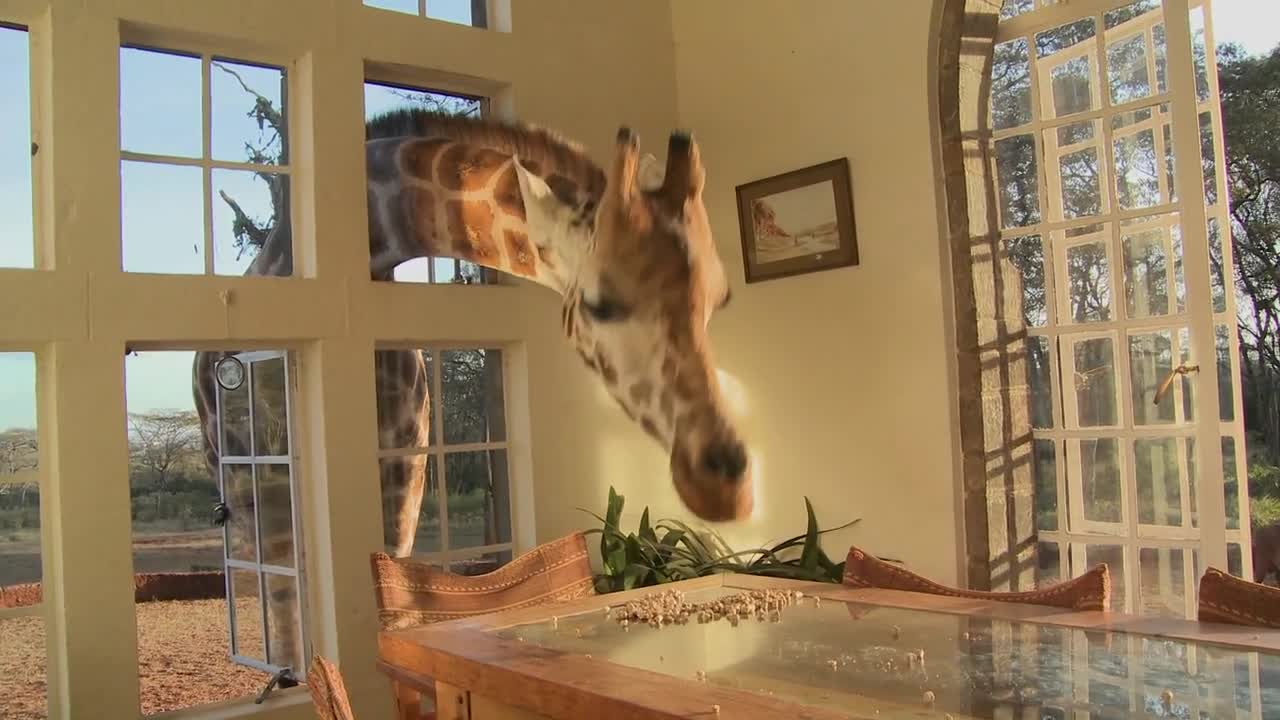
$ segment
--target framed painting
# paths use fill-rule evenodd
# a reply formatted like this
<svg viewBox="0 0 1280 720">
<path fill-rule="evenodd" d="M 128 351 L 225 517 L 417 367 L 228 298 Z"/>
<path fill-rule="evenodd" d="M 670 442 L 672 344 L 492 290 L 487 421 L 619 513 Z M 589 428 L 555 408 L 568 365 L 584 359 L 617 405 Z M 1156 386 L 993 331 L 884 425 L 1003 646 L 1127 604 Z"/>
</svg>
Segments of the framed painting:
<svg viewBox="0 0 1280 720">
<path fill-rule="evenodd" d="M 849 163 L 846 157 L 740 185 L 736 189 L 746 282 L 750 283 L 859 264 L 858 259 Z"/>
</svg>

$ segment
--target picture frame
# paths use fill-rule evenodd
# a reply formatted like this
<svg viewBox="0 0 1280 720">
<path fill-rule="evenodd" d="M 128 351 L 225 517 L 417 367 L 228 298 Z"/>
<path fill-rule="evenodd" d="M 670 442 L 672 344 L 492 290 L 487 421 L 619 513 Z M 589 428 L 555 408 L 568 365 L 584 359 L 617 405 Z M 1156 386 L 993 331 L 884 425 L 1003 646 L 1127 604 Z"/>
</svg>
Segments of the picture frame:
<svg viewBox="0 0 1280 720">
<path fill-rule="evenodd" d="M 738 185 L 736 189 L 745 278 L 750 283 L 851 266 L 859 264 L 849 161 L 844 157 Z"/>
</svg>

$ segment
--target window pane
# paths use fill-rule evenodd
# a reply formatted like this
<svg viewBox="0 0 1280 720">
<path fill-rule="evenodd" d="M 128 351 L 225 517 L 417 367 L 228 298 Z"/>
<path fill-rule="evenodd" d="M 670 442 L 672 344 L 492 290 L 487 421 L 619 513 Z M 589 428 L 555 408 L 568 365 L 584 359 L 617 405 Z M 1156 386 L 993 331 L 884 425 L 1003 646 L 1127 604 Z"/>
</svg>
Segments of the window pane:
<svg viewBox="0 0 1280 720">
<path fill-rule="evenodd" d="M 0 619 L 0 716 L 8 720 L 42 720 L 48 717 L 47 698 L 47 648 L 43 617 L 35 616 Z"/>
<path fill-rule="evenodd" d="M 1154 402 L 1159 386 L 1173 369 L 1171 330 L 1162 330 L 1149 333 L 1134 334 L 1129 337 L 1129 356 L 1131 380 L 1131 395 L 1135 426 L 1175 422 L 1175 389 L 1172 385 L 1161 398 L 1158 405 Z"/>
<path fill-rule="evenodd" d="M 31 268 L 35 267 L 33 217 L 32 142 L 30 82 L 30 53 L 28 35 L 25 30 L 0 26 L 0 127 L 5 129 L 0 135 L 0 243 L 0 267 Z"/>
<path fill-rule="evenodd" d="M 1037 547 L 1038 560 L 1036 578 L 1038 587 L 1045 587 L 1060 582 L 1061 572 L 1060 567 L 1060 547 L 1057 543 L 1049 542 L 1038 542 Z"/>
<path fill-rule="evenodd" d="M 1221 438 L 1221 446 L 1223 470 L 1224 496 L 1227 529 L 1240 529 L 1240 492 L 1236 453 L 1236 441 L 1234 437 L 1226 436 Z"/>
<path fill-rule="evenodd" d="M 1000 19 L 1002 20 L 1014 17 L 1025 12 L 1029 12 L 1034 9 L 1033 4 L 1034 0 L 1003 0 L 1000 13 Z"/>
<path fill-rule="evenodd" d="M 1201 102 L 1207 101 L 1209 97 L 1208 75 L 1206 61 L 1207 53 L 1203 7 L 1197 6 L 1190 9 L 1189 17 L 1192 36 L 1193 53 L 1192 53 L 1195 71 L 1197 99 Z"/>
<path fill-rule="evenodd" d="M 1106 242 L 1100 241 L 1069 246 L 1066 250 L 1066 268 L 1071 321 L 1079 323 L 1111 320 L 1111 296 L 1112 282 Z"/>
<path fill-rule="evenodd" d="M 511 542 L 510 496 L 506 450 L 446 453 L 445 462 L 448 501 L 449 549 L 457 549 Z"/>
<path fill-rule="evenodd" d="M 253 467 L 247 464 L 224 464 L 222 468 L 224 495 L 223 501 L 229 509 L 229 517 L 227 523 L 231 544 L 226 555 L 232 559 L 249 562 L 257 562 L 257 528 L 255 522 L 255 514 L 253 484 Z"/>
<path fill-rule="evenodd" d="M 994 50 L 991 91 L 991 123 L 993 128 L 1001 129 L 1019 126 L 1030 122 L 1032 118 L 1031 107 L 1031 88 L 1028 44 L 1026 39 L 1020 38 L 997 45 Z"/>
<path fill-rule="evenodd" d="M 36 358 L 32 352 L 0 352 L 0 589 L 8 607 L 38 605 L 41 597 L 40 582 L 42 578 L 40 502 L 36 386 Z"/>
<path fill-rule="evenodd" d="M 473 11 L 475 4 L 473 0 L 427 0 L 427 16 L 431 18 L 471 26 L 483 27 L 483 18 L 473 17 Z"/>
<path fill-rule="evenodd" d="M 1210 254 L 1210 270 L 1212 299 L 1214 312 L 1221 313 L 1226 311 L 1226 300 L 1227 274 L 1224 259 L 1221 226 L 1217 216 L 1209 216 L 1207 223 L 1207 236 Z"/>
<path fill-rule="evenodd" d="M 1206 111 L 1199 115 L 1199 120 L 1205 202 L 1206 206 L 1213 206 L 1217 204 L 1219 195 L 1216 175 L 1217 157 L 1214 148 L 1212 118 L 1210 113 Z"/>
<path fill-rule="evenodd" d="M 1033 135 L 1019 135 L 994 142 L 997 181 L 999 187 L 1002 228 L 1020 227 L 1040 222 L 1036 150 Z"/>
<path fill-rule="evenodd" d="M 1048 83 L 1041 82 L 1042 92 L 1048 87 L 1051 92 L 1046 112 L 1048 118 L 1089 110 L 1095 107 L 1093 90 L 1096 86 L 1096 64 L 1089 49 L 1082 54 L 1073 51 L 1065 62 L 1051 57 L 1068 50 L 1076 50 L 1081 43 L 1085 43 L 1093 39 L 1097 30 L 1093 18 L 1087 18 L 1036 34 L 1037 56 L 1040 60 L 1041 71 L 1048 73 Z"/>
<path fill-rule="evenodd" d="M 187 274 L 203 274 L 205 270 L 202 169 L 195 167 L 142 162 L 122 161 L 121 165 L 123 269 L 128 272 Z"/>
<path fill-rule="evenodd" d="M 1141 438 L 1134 440 L 1135 466 L 1138 494 L 1138 522 L 1145 525 L 1179 526 L 1183 525 L 1181 503 L 1180 456 L 1176 438 Z"/>
<path fill-rule="evenodd" d="M 363 0 L 364 5 L 370 7 L 378 8 L 415 15 L 419 13 L 419 7 L 418 0 Z"/>
<path fill-rule="evenodd" d="M 1220 411 L 1220 420 L 1224 422 L 1230 422 L 1234 420 L 1234 396 L 1235 376 L 1233 372 L 1230 351 L 1230 346 L 1233 339 L 1227 325 L 1215 325 L 1216 370 L 1218 382 L 1218 391 Z"/>
<path fill-rule="evenodd" d="M 1074 385 L 1076 394 L 1078 427 L 1113 426 L 1117 424 L 1116 384 L 1113 341 L 1109 337 L 1078 340 L 1073 343 L 1074 361 Z"/>
<path fill-rule="evenodd" d="M 1060 201 L 1060 211 L 1054 213 L 1053 220 L 1068 220 L 1078 218 L 1095 216 L 1103 212 L 1104 199 L 1099 169 L 1099 152 L 1096 146 L 1061 155 L 1056 167 L 1061 188 Z"/>
<path fill-rule="evenodd" d="M 1048 322 L 1043 244 L 1039 235 L 1005 240 L 1005 250 L 1010 261 L 1019 274 L 1022 288 L 1022 302 L 1024 322 L 1031 327 L 1044 327 Z"/>
<path fill-rule="evenodd" d="M 512 550 L 502 550 L 494 552 L 485 553 L 475 557 L 452 561 L 449 568 L 451 572 L 461 575 L 477 575 L 491 572 L 508 563 L 512 560 Z"/>
<path fill-rule="evenodd" d="M 289 176 L 283 174 L 214 168 L 211 172 L 212 231 L 215 275 L 242 276 L 264 248 L 268 253 L 267 262 L 255 274 L 286 276 L 292 275 L 291 225 L 285 215 L 288 211 L 286 200 L 290 189 Z"/>
<path fill-rule="evenodd" d="M 259 577 L 255 572 L 238 569 L 231 569 L 234 625 L 235 627 L 233 652 L 241 656 L 265 662 L 262 610 Z"/>
<path fill-rule="evenodd" d="M 263 164 L 278 164 L 287 162 L 287 109 L 283 104 L 286 76 L 282 69 L 241 63 L 215 57 L 210 66 L 211 117 L 210 122 L 211 157 L 217 160 Z"/>
<path fill-rule="evenodd" d="M 375 350 L 375 386 L 380 449 L 402 449 L 425 448 L 432 443 L 431 419 L 425 414 L 437 414 L 438 403 L 431 401 L 430 394 L 433 381 L 433 356 L 429 350 Z"/>
<path fill-rule="evenodd" d="M 267 620 L 269 630 L 268 641 L 268 661 L 274 665 L 291 667 L 300 675 L 305 672 L 306 664 L 303 660 L 301 637 L 298 626 L 298 614 L 288 610 L 297 607 L 298 598 L 296 578 L 267 572 L 264 577 L 266 590 L 270 604 Z"/>
<path fill-rule="evenodd" d="M 254 456 L 287 456 L 290 449 L 285 362 L 282 356 L 255 361 L 250 367 L 254 405 L 253 419 L 254 433 Z"/>
<path fill-rule="evenodd" d="M 223 457 L 234 456 L 246 457 L 252 454 L 251 438 L 249 382 L 244 382 L 230 391 L 218 383 L 220 421 L 218 425 L 222 436 L 220 452 Z"/>
<path fill-rule="evenodd" d="M 433 553 L 443 550 L 440 517 L 440 491 L 438 485 L 437 457 L 422 454 L 383 458 L 379 460 L 381 483 L 383 488 L 411 488 L 421 481 L 423 488 L 418 514 L 411 519 L 415 526 L 412 553 Z M 383 522 L 392 538 L 397 537 L 402 519 L 400 513 L 402 509 L 398 504 L 399 493 L 383 491 Z M 385 552 L 392 553 L 397 549 L 388 545 Z"/>
<path fill-rule="evenodd" d="M 1124 521 L 1118 439 L 1113 438 L 1074 440 L 1068 442 L 1076 447 L 1083 501 L 1084 520 L 1093 522 L 1120 523 Z"/>
<path fill-rule="evenodd" d="M 1033 470 L 1035 481 L 1036 503 L 1036 525 L 1038 530 L 1052 531 L 1058 529 L 1058 515 L 1059 501 L 1057 491 L 1056 458 L 1055 441 L 1036 438 L 1033 444 Z"/>
<path fill-rule="evenodd" d="M 1140 99 L 1152 95 L 1152 86 L 1148 71 L 1148 54 L 1147 39 L 1144 34 L 1136 34 L 1117 41 L 1109 42 L 1107 48 L 1108 75 L 1112 104 L 1120 104 Z"/>
<path fill-rule="evenodd" d="M 1171 202 L 1172 174 L 1172 145 L 1169 141 L 1171 119 L 1168 104 L 1118 114 L 1112 118 L 1114 175 L 1119 209 L 1124 210 L 1138 209 Z"/>
<path fill-rule="evenodd" d="M 1051 428 L 1054 424 L 1051 383 L 1053 372 L 1053 366 L 1049 349 L 1049 338 L 1042 336 L 1030 336 L 1028 340 L 1028 378 L 1031 388 L 1031 425 L 1036 428 Z"/>
<path fill-rule="evenodd" d="M 258 502 L 256 508 L 262 545 L 261 563 L 291 568 L 295 567 L 295 558 L 292 497 L 290 471 L 289 465 L 271 464 L 259 464 L 255 466 L 258 485 Z"/>
<path fill-rule="evenodd" d="M 1129 317 L 1136 318 L 1163 315 L 1170 313 L 1168 276 L 1169 250 L 1175 237 L 1180 248 L 1180 230 L 1177 213 L 1172 214 L 1131 220 L 1122 223 L 1121 238 L 1124 256 L 1126 306 Z"/>
<path fill-rule="evenodd" d="M 197 158 L 203 155 L 202 126 L 202 83 L 200 58 L 168 52 L 130 48 L 120 48 L 120 117 L 121 149 L 130 152 Z"/>
<path fill-rule="evenodd" d="M 442 417 L 445 444 L 451 444 L 502 441 L 506 439 L 503 393 L 502 352 L 495 349 L 446 350 L 441 353 Z"/>
<path fill-rule="evenodd" d="M 1185 594 L 1184 551 L 1179 548 L 1141 548 L 1139 553 L 1141 606 L 1138 611 L 1144 615 L 1185 618 Z"/>
<path fill-rule="evenodd" d="M 1110 609 L 1117 612 L 1124 612 L 1126 607 L 1126 571 L 1124 559 L 1124 547 L 1119 545 L 1086 545 L 1086 563 L 1090 568 L 1100 563 L 1106 563 L 1109 568 L 1112 592 Z"/>
</svg>

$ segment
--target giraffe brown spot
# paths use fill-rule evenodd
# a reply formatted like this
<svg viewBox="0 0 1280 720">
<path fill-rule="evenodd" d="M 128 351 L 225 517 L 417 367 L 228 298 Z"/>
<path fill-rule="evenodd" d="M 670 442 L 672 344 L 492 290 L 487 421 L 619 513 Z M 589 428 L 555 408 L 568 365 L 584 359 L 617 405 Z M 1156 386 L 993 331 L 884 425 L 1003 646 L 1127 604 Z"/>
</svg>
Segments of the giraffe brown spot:
<svg viewBox="0 0 1280 720">
<path fill-rule="evenodd" d="M 541 164 L 534 160 L 526 160 L 522 159 L 520 162 L 523 167 L 531 174 L 541 177 Z"/>
<path fill-rule="evenodd" d="M 678 373 L 674 380 L 674 388 L 676 396 L 685 401 L 693 400 L 696 396 L 697 388 L 695 384 L 688 373 Z"/>
<path fill-rule="evenodd" d="M 534 252 L 530 244 L 527 234 L 507 229 L 504 233 L 509 266 L 514 273 L 528 277 L 536 276 L 536 266 L 534 260 Z"/>
<path fill-rule="evenodd" d="M 641 425 L 646 432 L 655 439 L 661 442 L 662 438 L 656 425 L 652 418 L 648 416 L 641 417 Z"/>
<path fill-rule="evenodd" d="M 494 217 L 492 207 L 486 202 L 450 200 L 444 204 L 450 233 L 455 250 L 461 257 L 481 263 L 495 260 L 497 256 L 497 246 L 492 234 L 492 229 Z"/>
<path fill-rule="evenodd" d="M 597 349 L 596 356 L 597 366 L 604 380 L 610 385 L 616 384 L 618 378 L 616 370 L 609 362 L 602 352 Z"/>
<path fill-rule="evenodd" d="M 519 188 L 519 179 L 514 164 L 511 164 L 498 180 L 494 192 L 494 197 L 500 211 L 507 215 L 518 218 L 522 222 L 526 220 L 526 212 Z"/>
<path fill-rule="evenodd" d="M 438 182 L 447 189 L 457 191 L 470 191 L 481 190 L 487 187 L 496 172 L 509 160 L 509 156 L 487 148 L 477 148 L 458 143 L 449 146 L 442 155 L 438 164 L 437 175 Z"/>
<path fill-rule="evenodd" d="M 443 139 L 420 139 L 404 143 L 402 151 L 402 161 L 405 172 L 414 177 L 431 181 L 435 176 L 434 163 L 441 150 L 451 142 Z"/>
<path fill-rule="evenodd" d="M 400 195 L 403 216 L 407 221 L 407 230 L 411 230 L 418 244 L 430 251 L 438 248 L 435 218 L 435 196 L 429 189 L 408 184 Z"/>
<path fill-rule="evenodd" d="M 567 205 L 574 206 L 578 204 L 577 191 L 578 193 L 578 187 L 576 183 L 570 179 L 562 175 L 556 174 L 551 174 L 546 179 L 547 184 L 557 199 Z"/>
<path fill-rule="evenodd" d="M 653 387 L 649 381 L 646 380 L 635 383 L 630 389 L 630 396 L 633 402 L 639 405 L 647 405 L 652 395 Z"/>
</svg>

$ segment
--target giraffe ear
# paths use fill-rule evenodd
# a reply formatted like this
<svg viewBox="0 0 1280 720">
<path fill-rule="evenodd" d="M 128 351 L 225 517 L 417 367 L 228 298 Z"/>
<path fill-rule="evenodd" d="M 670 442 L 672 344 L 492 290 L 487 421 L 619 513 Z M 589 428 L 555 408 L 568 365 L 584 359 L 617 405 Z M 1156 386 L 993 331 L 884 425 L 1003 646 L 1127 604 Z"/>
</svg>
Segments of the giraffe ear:
<svg viewBox="0 0 1280 720">
<path fill-rule="evenodd" d="M 515 164 L 521 196 L 525 209 L 527 225 L 533 233 L 545 232 L 545 229 L 566 223 L 572 216 L 571 210 L 555 196 L 548 184 L 540 177 L 526 169 L 517 157 Z M 545 245 L 548 238 L 535 236 L 535 242 L 540 245 Z"/>
</svg>

